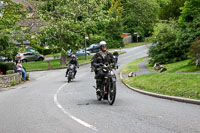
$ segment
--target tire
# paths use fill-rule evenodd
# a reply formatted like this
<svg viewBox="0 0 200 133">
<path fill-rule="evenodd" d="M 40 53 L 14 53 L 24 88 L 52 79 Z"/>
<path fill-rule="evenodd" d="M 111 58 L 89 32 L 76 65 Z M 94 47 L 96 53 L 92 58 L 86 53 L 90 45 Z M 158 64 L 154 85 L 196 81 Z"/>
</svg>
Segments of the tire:
<svg viewBox="0 0 200 133">
<path fill-rule="evenodd" d="M 116 97 L 116 82 L 113 82 L 112 79 L 109 83 L 108 92 L 108 103 L 111 105 L 113 105 L 114 102 Z"/>
<path fill-rule="evenodd" d="M 68 83 L 70 83 L 72 78 L 72 76 L 70 72 L 68 75 Z"/>
<path fill-rule="evenodd" d="M 102 100 L 102 96 L 101 96 L 97 94 L 96 93 L 97 97 L 97 100 L 100 101 Z"/>
<path fill-rule="evenodd" d="M 25 59 L 22 60 L 23 64 L 24 63 L 28 61 Z"/>
<path fill-rule="evenodd" d="M 38 60 L 39 61 L 43 61 L 43 58 L 40 57 Z"/>
</svg>

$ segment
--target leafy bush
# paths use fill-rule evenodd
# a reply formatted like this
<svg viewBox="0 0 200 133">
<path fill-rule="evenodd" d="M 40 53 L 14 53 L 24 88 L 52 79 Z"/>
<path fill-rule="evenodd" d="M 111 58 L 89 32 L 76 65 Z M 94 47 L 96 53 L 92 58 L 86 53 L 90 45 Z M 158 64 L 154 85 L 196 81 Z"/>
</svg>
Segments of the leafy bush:
<svg viewBox="0 0 200 133">
<path fill-rule="evenodd" d="M 106 40 L 108 49 L 109 48 L 116 48 L 123 47 L 124 46 L 122 38 L 121 40 L 114 40 L 111 38 L 107 39 Z"/>
<path fill-rule="evenodd" d="M 164 22 L 157 24 L 158 25 L 154 28 L 154 32 L 152 38 L 151 38 L 153 42 L 156 45 L 151 46 L 149 52 L 149 57 L 151 57 L 150 63 L 153 64 L 157 62 L 163 64 L 170 63 L 182 60 L 186 58 L 187 57 L 180 46 L 176 45 L 175 40 L 176 42 L 176 34 L 178 30 L 177 26 L 175 21 L 172 21 L 168 22 Z"/>
<path fill-rule="evenodd" d="M 46 49 L 37 45 L 33 45 L 33 46 L 40 54 L 47 55 L 53 53 L 58 53 L 62 50 L 59 48 Z"/>
<path fill-rule="evenodd" d="M 200 2 L 199 0 L 186 0 L 184 7 L 181 8 L 181 16 L 179 17 L 179 21 L 180 29 L 177 35 L 177 39 L 176 44 L 180 46 L 182 49 L 184 53 L 185 53 L 189 52 L 189 48 L 198 36 L 200 36 Z"/>
<path fill-rule="evenodd" d="M 3 72 L 3 74 L 6 74 L 6 71 L 10 70 L 14 70 L 14 63 L 12 62 L 1 62 L 0 65 L 0 72 Z"/>
<path fill-rule="evenodd" d="M 199 59 L 200 59 L 200 35 L 195 41 L 190 48 L 190 52 L 189 53 L 191 56 L 193 61 L 195 61 Z"/>
<path fill-rule="evenodd" d="M 93 34 L 95 35 L 91 34 L 89 36 L 89 40 L 88 38 L 87 43 L 88 45 L 98 43 L 103 40 L 105 40 L 105 37 L 101 35 Z"/>
</svg>

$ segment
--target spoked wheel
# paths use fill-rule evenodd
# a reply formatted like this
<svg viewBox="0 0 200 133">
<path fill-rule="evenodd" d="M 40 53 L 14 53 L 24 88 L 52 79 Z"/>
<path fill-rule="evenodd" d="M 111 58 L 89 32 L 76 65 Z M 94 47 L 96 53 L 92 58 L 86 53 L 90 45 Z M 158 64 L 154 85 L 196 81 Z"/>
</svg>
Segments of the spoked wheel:
<svg viewBox="0 0 200 133">
<path fill-rule="evenodd" d="M 113 104 L 115 100 L 116 94 L 116 82 L 113 82 L 111 80 L 108 88 L 108 102 L 110 105 L 114 105 Z"/>
<path fill-rule="evenodd" d="M 102 96 L 99 95 L 101 94 L 96 94 L 97 96 L 97 100 L 100 101 L 102 100 Z"/>
<path fill-rule="evenodd" d="M 68 83 L 71 82 L 71 78 L 72 80 L 71 76 L 72 77 L 70 73 L 68 76 Z"/>
</svg>

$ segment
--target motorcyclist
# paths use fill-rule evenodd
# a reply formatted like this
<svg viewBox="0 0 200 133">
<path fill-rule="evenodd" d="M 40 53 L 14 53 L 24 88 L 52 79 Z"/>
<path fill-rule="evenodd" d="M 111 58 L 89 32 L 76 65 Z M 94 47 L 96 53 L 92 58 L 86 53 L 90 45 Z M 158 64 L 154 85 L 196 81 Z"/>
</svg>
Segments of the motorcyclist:
<svg viewBox="0 0 200 133">
<path fill-rule="evenodd" d="M 79 65 L 75 55 L 72 55 L 72 59 L 69 61 L 68 65 L 68 69 L 67 69 L 65 77 L 67 77 L 69 71 L 69 67 L 72 63 L 75 67 L 74 68 L 74 73 L 73 77 L 75 78 L 75 76 L 77 72 L 76 68 L 79 68 Z"/>
<path fill-rule="evenodd" d="M 113 56 L 115 59 L 115 63 L 117 63 L 118 59 L 119 53 L 115 50 L 113 54 Z"/>
<path fill-rule="evenodd" d="M 108 64 L 115 63 L 113 56 L 110 52 L 108 52 L 106 47 L 106 43 L 105 41 L 101 41 L 100 44 L 100 51 L 95 54 L 92 59 L 92 65 L 96 68 L 94 69 L 95 73 L 96 85 L 96 89 L 97 93 L 100 93 L 102 87 L 101 86 L 103 82 L 104 75 L 105 75 L 102 69 L 101 68 L 104 64 Z"/>
</svg>

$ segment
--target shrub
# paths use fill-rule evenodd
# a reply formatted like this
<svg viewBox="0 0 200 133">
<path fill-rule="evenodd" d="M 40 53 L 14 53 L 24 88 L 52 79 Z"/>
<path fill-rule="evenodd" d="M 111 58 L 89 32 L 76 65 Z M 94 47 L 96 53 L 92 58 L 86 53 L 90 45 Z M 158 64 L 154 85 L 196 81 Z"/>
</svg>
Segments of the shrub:
<svg viewBox="0 0 200 133">
<path fill-rule="evenodd" d="M 190 54 L 193 61 L 199 60 L 200 58 L 200 35 L 195 41 L 190 48 L 190 52 L 188 53 Z"/>
<path fill-rule="evenodd" d="M 14 70 L 14 63 L 12 62 L 1 62 L 0 65 L 0 72 L 3 72 L 3 74 L 6 74 L 6 71 L 10 70 Z"/>
<path fill-rule="evenodd" d="M 58 53 L 62 50 L 60 48 L 56 48 L 46 49 L 42 47 L 37 45 L 33 45 L 34 49 L 35 49 L 41 54 L 46 55 L 54 53 Z"/>
<path fill-rule="evenodd" d="M 176 44 L 176 33 L 178 30 L 177 26 L 175 21 L 171 21 L 167 22 L 158 23 L 154 30 L 153 36 L 152 37 L 152 41 L 153 41 L 155 45 L 150 47 L 149 53 L 149 57 L 151 57 L 150 63 L 153 64 L 157 62 L 163 64 L 170 63 L 182 60 L 186 58 L 187 57 L 183 50 L 181 46 L 177 45 Z"/>
</svg>

